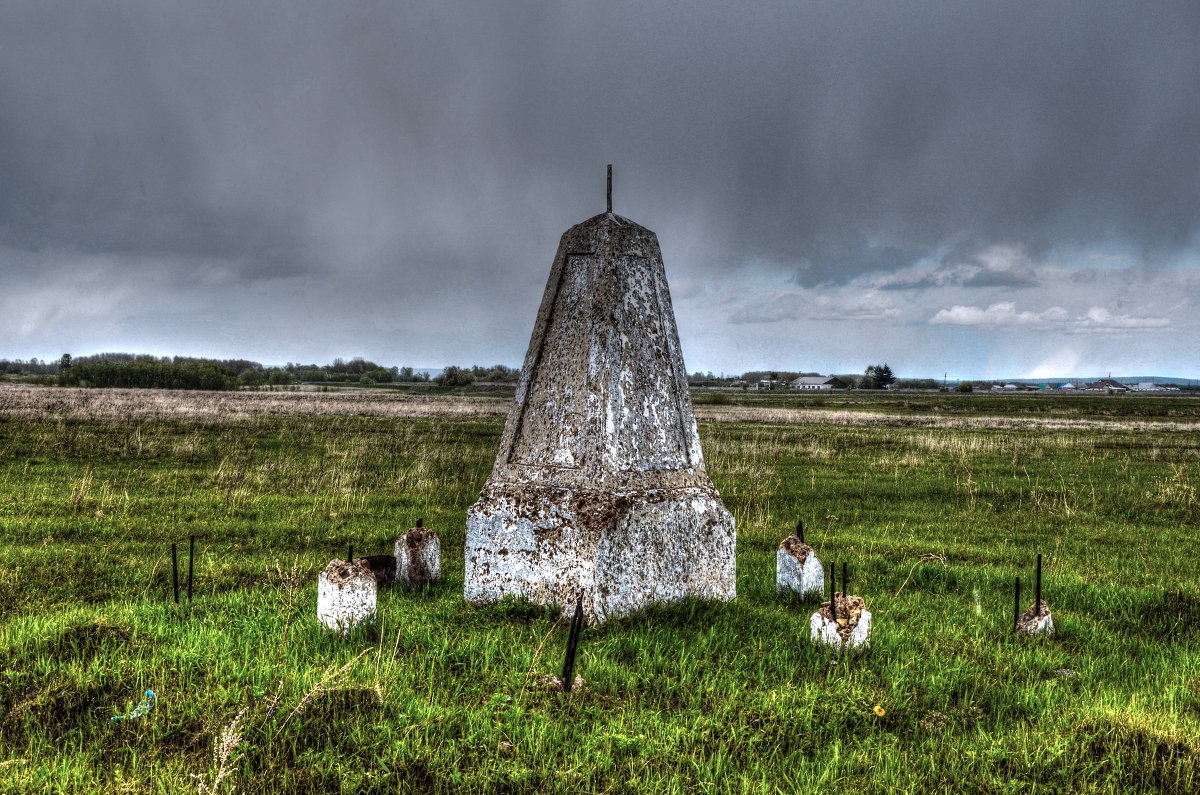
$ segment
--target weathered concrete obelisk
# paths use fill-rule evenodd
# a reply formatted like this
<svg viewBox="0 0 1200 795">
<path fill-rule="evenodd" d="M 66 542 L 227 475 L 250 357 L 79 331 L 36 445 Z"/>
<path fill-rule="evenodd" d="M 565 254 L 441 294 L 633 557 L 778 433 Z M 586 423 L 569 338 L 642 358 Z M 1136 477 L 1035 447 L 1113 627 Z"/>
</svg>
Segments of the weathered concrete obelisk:
<svg viewBox="0 0 1200 795">
<path fill-rule="evenodd" d="M 465 599 L 474 602 L 495 601 L 507 595 L 522 595 L 537 603 L 573 604 L 582 590 L 587 618 L 597 622 L 650 605 L 688 597 L 731 599 L 735 596 L 735 526 L 705 470 L 658 239 L 652 231 L 611 212 L 611 166 L 608 211 L 572 227 L 563 235 L 548 280 L 492 474 L 468 515 L 465 557 Z"/>
</svg>

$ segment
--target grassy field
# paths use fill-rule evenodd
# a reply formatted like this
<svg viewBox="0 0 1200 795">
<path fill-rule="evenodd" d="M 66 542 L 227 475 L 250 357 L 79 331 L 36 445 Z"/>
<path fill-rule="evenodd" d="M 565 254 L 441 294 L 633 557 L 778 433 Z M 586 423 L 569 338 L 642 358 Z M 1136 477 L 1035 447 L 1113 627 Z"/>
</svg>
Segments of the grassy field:
<svg viewBox="0 0 1200 795">
<path fill-rule="evenodd" d="M 568 623 L 545 610 L 514 602 L 479 609 L 461 602 L 464 514 L 488 476 L 504 422 L 502 399 L 372 395 L 204 395 L 0 387 L 0 792 L 848 792 L 1200 792 L 1200 399 L 1182 397 L 800 396 L 770 400 L 697 398 L 708 471 L 738 522 L 738 598 L 727 604 L 687 603 L 585 630 L 577 667 L 587 685 L 573 695 L 544 691 L 530 673 L 558 673 Z M 379 627 L 341 639 L 321 631 L 315 620 L 315 574 L 351 543 L 358 554 L 381 553 L 418 518 L 442 534 L 447 580 L 421 593 L 383 592 Z M 799 518 L 823 561 L 845 561 L 876 622 L 870 650 L 841 657 L 807 643 L 812 605 L 774 595 L 774 549 Z M 1037 552 L 1046 554 L 1046 593 L 1060 634 L 1050 640 L 1012 636 L 1012 578 L 1031 581 Z M 197 536 L 196 595 L 191 605 L 171 604 L 170 543 L 186 544 Z M 114 723 L 150 688 L 159 706 L 145 717 Z"/>
</svg>

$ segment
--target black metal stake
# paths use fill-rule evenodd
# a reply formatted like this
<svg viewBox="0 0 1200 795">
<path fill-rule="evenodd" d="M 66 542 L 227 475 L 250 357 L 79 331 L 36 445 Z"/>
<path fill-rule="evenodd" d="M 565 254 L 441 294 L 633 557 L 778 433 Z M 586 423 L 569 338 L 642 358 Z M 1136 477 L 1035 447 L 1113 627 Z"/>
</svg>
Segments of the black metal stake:
<svg viewBox="0 0 1200 795">
<path fill-rule="evenodd" d="M 571 625 L 562 673 L 563 692 L 571 692 L 573 684 L 573 673 L 576 653 L 583 620 L 583 592 L 579 593 Z"/>
<path fill-rule="evenodd" d="M 612 213 L 612 166 L 610 163 L 607 167 L 607 213 Z"/>
<path fill-rule="evenodd" d="M 1042 582 L 1042 554 L 1037 554 L 1037 563 L 1035 589 L 1035 619 L 1040 617 L 1041 607 L 1042 602 L 1041 598 Z"/>
<path fill-rule="evenodd" d="M 172 571 L 173 595 L 175 604 L 179 604 L 179 583 L 178 572 L 177 549 L 177 545 L 172 542 L 171 549 Z"/>
<path fill-rule="evenodd" d="M 802 520 L 798 520 L 796 527 L 796 534 L 799 540 L 802 544 L 805 543 L 804 536 L 804 524 Z"/>
<path fill-rule="evenodd" d="M 1015 579 L 1014 619 L 1014 630 L 1016 630 L 1019 625 L 1021 592 L 1020 578 L 1018 575 Z"/>
<path fill-rule="evenodd" d="M 415 526 L 418 530 L 423 528 L 423 518 L 418 518 Z"/>
<path fill-rule="evenodd" d="M 831 561 L 830 566 L 830 612 L 834 621 L 836 621 L 836 576 L 835 563 Z"/>
<path fill-rule="evenodd" d="M 195 539 L 195 535 L 189 535 L 189 554 L 187 580 L 187 598 L 190 604 L 193 596 L 193 581 L 194 561 Z"/>
<path fill-rule="evenodd" d="M 347 562 L 353 563 L 354 558 L 353 557 L 353 552 L 352 545 L 348 543 L 347 550 L 347 559 L 346 557 Z"/>
</svg>

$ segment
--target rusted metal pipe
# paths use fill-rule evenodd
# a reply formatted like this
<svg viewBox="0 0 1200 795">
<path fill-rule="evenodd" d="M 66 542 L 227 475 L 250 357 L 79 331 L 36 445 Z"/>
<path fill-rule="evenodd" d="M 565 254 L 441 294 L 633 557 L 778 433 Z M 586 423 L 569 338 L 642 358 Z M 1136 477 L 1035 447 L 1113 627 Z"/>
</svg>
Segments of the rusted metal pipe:
<svg viewBox="0 0 1200 795">
<path fill-rule="evenodd" d="M 570 630 L 562 674 L 563 692 L 571 692 L 573 684 L 573 675 L 576 653 L 583 620 L 583 592 L 581 591 L 578 596 Z"/>
</svg>

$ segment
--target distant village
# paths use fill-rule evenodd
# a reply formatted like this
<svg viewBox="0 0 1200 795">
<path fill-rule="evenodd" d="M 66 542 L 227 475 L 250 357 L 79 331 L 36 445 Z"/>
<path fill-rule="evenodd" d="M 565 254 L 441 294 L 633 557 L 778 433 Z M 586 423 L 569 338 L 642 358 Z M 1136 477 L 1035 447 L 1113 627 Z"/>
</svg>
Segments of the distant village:
<svg viewBox="0 0 1200 795">
<path fill-rule="evenodd" d="M 980 380 L 954 381 L 931 379 L 899 379 L 891 377 L 890 368 L 882 378 L 876 368 L 870 368 L 867 374 L 845 374 L 833 375 L 753 372 L 737 377 L 714 377 L 712 373 L 694 373 L 689 376 L 689 383 L 695 387 L 731 388 L 753 391 L 795 390 L 820 391 L 868 389 L 899 391 L 938 391 L 1014 393 L 1021 392 L 1100 393 L 1105 394 L 1191 391 L 1196 388 L 1190 385 L 1162 384 L 1149 381 L 1123 382 L 1111 378 L 1071 381 L 990 381 Z"/>
<path fill-rule="evenodd" d="M 1153 392 L 1180 391 L 1180 387 L 1172 385 L 1161 385 L 1151 382 L 1140 382 L 1136 384 L 1124 384 L 1112 379 L 1100 379 L 1090 383 L 1083 383 L 1067 382 L 1055 385 L 1049 384 L 1007 383 L 1002 385 L 994 384 L 990 387 L 992 391 L 1045 391 L 1049 390 L 1068 391 L 1086 391 L 1112 393 L 1117 392 Z"/>
</svg>

